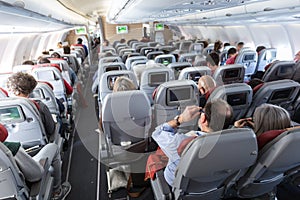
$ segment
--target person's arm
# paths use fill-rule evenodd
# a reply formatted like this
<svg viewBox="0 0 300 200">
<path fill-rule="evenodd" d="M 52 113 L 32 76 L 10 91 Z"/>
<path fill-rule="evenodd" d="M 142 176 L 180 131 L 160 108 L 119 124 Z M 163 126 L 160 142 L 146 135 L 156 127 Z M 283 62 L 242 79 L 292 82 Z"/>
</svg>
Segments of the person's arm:
<svg viewBox="0 0 300 200">
<path fill-rule="evenodd" d="M 14 157 L 18 166 L 20 170 L 23 174 L 26 180 L 26 181 L 33 182 L 39 181 L 42 178 L 43 172 L 44 171 L 41 165 L 34 160 L 32 158 L 30 155 L 29 156 L 21 146 L 17 153 Z"/>
</svg>

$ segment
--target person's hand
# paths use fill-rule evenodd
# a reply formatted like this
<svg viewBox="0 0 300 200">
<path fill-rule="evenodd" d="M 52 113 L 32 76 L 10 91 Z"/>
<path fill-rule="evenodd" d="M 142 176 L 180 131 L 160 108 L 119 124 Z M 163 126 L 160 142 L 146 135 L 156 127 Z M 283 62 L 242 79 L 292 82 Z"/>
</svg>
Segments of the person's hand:
<svg viewBox="0 0 300 200">
<path fill-rule="evenodd" d="M 200 112 L 199 111 L 203 108 L 196 106 L 192 105 L 194 106 L 187 106 L 183 112 L 181 114 L 179 120 L 180 118 L 180 123 L 186 122 L 190 121 L 194 119 L 200 115 Z"/>
<path fill-rule="evenodd" d="M 252 118 L 243 118 L 245 119 L 241 119 L 236 121 L 235 120 L 234 127 L 241 128 L 247 126 L 253 128 L 254 126 L 254 122 L 253 124 Z"/>
</svg>

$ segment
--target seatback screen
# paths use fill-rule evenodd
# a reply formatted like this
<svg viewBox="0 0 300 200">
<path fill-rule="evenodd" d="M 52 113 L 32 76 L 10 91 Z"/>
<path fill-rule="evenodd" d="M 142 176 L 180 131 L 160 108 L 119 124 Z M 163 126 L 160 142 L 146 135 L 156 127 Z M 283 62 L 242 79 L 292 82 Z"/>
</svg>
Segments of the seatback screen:
<svg viewBox="0 0 300 200">
<path fill-rule="evenodd" d="M 24 117 L 21 111 L 21 108 L 17 106 L 12 106 L 14 107 L 1 107 L 0 110 L 0 121 L 5 124 L 8 123 L 15 123 L 24 121 Z"/>
<path fill-rule="evenodd" d="M 236 94 L 231 94 L 227 95 L 227 101 L 229 105 L 234 106 L 244 105 L 247 104 L 247 93 L 238 93 Z"/>
<path fill-rule="evenodd" d="M 179 104 L 184 102 L 189 101 L 192 99 L 192 86 L 186 86 L 188 87 L 172 88 L 167 89 L 167 105 L 170 106 L 179 105 Z"/>
<path fill-rule="evenodd" d="M 152 87 L 155 87 L 167 81 L 167 73 L 150 73 L 149 76 L 149 80 L 148 85 Z"/>
</svg>

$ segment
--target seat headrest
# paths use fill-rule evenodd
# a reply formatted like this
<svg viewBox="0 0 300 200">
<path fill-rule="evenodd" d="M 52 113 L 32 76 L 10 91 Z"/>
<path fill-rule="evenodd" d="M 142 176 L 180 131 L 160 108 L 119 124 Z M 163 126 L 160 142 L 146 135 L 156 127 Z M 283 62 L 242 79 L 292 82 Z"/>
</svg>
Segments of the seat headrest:
<svg viewBox="0 0 300 200">
<path fill-rule="evenodd" d="M 0 124 L 0 141 L 3 142 L 5 141 L 8 136 L 8 132 L 6 128 L 3 124 Z"/>
<path fill-rule="evenodd" d="M 0 87 L 0 89 L 8 98 L 8 92 L 4 89 Z"/>
<path fill-rule="evenodd" d="M 53 91 L 54 88 L 52 84 L 46 81 L 37 81 L 40 83 L 44 83 L 47 84 Z"/>
<path fill-rule="evenodd" d="M 271 131 L 267 131 L 261 134 L 257 137 L 258 147 L 258 149 L 262 149 L 265 145 L 274 139 L 279 135 L 284 132 L 286 131 L 284 130 L 269 130 Z"/>
</svg>

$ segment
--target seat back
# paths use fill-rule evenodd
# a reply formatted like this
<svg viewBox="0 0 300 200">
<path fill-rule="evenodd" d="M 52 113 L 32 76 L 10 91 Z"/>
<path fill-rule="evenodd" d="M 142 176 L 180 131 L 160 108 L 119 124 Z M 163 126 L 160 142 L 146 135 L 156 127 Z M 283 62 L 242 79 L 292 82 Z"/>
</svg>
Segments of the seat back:
<svg viewBox="0 0 300 200">
<path fill-rule="evenodd" d="M 175 199 L 186 199 L 190 200 L 199 199 L 221 199 L 223 196 L 227 188 L 250 166 L 255 163 L 257 156 L 257 144 L 254 132 L 250 129 L 239 128 L 241 129 L 229 129 L 208 134 L 202 137 L 198 137 L 191 142 L 183 151 L 178 167 L 173 186 L 173 190 Z"/>
<path fill-rule="evenodd" d="M 145 56 L 150 52 L 154 51 L 156 48 L 154 47 L 143 47 L 142 49 L 141 47 L 140 54 L 144 56 Z"/>
<path fill-rule="evenodd" d="M 37 98 L 41 100 L 49 109 L 51 113 L 52 114 L 60 115 L 58 114 L 60 114 L 58 106 L 56 102 L 55 94 L 54 94 L 53 90 L 47 83 L 43 82 L 38 82 L 37 86 L 35 87 L 33 91 L 30 95 L 30 98 Z"/>
<path fill-rule="evenodd" d="M 239 197 L 248 198 L 256 197 L 274 190 L 277 185 L 285 178 L 286 172 L 296 167 L 300 167 L 300 157 L 298 153 L 299 149 L 300 137 L 300 129 L 296 129 L 282 133 L 266 145 L 259 151 L 259 155 L 256 162 L 248 171 L 238 182 L 237 187 L 237 193 Z"/>
<path fill-rule="evenodd" d="M 235 83 L 244 83 L 245 71 L 246 70 L 244 66 L 239 64 L 234 64 L 232 65 L 221 66 L 216 69 L 213 75 L 213 77 L 218 85 L 228 84 Z"/>
<path fill-rule="evenodd" d="M 188 53 L 189 50 L 191 45 L 193 42 L 188 40 L 184 41 L 181 41 L 178 49 L 183 53 Z"/>
<path fill-rule="evenodd" d="M 1 182 L 0 183 L 0 199 L 11 199 L 8 197 L 14 197 L 18 199 L 24 200 L 29 198 L 28 188 L 26 187 L 25 182 L 25 181 L 22 174 L 18 168 L 16 163 L 10 150 L 1 142 L 0 143 L 0 167 L 1 165 L 0 178 Z"/>
<path fill-rule="evenodd" d="M 154 60 L 156 64 L 157 63 L 160 63 L 166 66 L 171 63 L 177 62 L 176 61 L 176 59 L 174 55 L 170 54 L 163 54 L 165 55 L 160 55 L 156 56 Z"/>
<path fill-rule="evenodd" d="M 257 71 L 264 71 L 265 66 L 274 61 L 275 60 L 276 60 L 277 53 L 277 49 L 273 48 L 266 48 L 268 49 L 264 49 L 260 51 L 258 55 L 257 66 Z"/>
<path fill-rule="evenodd" d="M 140 86 L 140 90 L 144 91 L 147 95 L 152 106 L 153 103 L 153 100 L 152 95 L 155 89 L 156 88 L 161 84 L 171 80 L 175 80 L 174 76 L 174 72 L 170 69 L 166 67 L 157 67 L 153 68 L 145 68 L 142 73 L 141 75 Z"/>
<path fill-rule="evenodd" d="M 249 48 L 248 48 L 241 50 L 237 56 L 235 60 L 235 64 L 240 64 L 246 67 L 245 74 L 247 76 L 249 76 L 255 73 L 256 72 L 257 60 L 257 55 L 256 51 Z"/>
<path fill-rule="evenodd" d="M 168 65 L 168 69 L 169 68 L 173 70 L 175 75 L 175 79 L 178 79 L 179 75 L 182 69 L 183 70 L 184 68 L 191 67 L 192 67 L 192 64 L 188 62 L 174 62 L 176 63 L 171 63 Z"/>
<path fill-rule="evenodd" d="M 33 67 L 33 65 L 16 65 L 18 66 L 13 66 L 13 73 L 21 72 L 28 73 Z"/>
<path fill-rule="evenodd" d="M 165 122 L 173 119 L 176 115 L 180 114 L 184 110 L 186 106 L 191 105 L 199 105 L 198 100 L 199 102 L 199 92 L 197 86 L 194 81 L 190 80 L 175 80 L 173 81 L 165 82 L 158 87 L 156 95 L 154 101 L 154 120 L 155 126 L 159 125 Z M 184 123 L 183 122 L 180 126 L 181 131 L 186 132 L 190 130 L 196 130 L 198 125 L 197 124 L 197 119 Z"/>
<path fill-rule="evenodd" d="M 99 67 L 104 63 L 117 62 L 122 62 L 122 59 L 118 56 L 110 56 L 108 57 L 104 57 L 99 60 L 98 68 Z"/>
<path fill-rule="evenodd" d="M 266 70 L 262 79 L 265 82 L 269 82 L 279 80 L 288 79 L 292 79 L 296 69 L 295 64 L 293 61 L 278 61 L 273 63 L 272 63 L 270 67 Z"/>
<path fill-rule="evenodd" d="M 16 142 L 20 142 L 24 148 L 28 148 L 36 146 L 41 146 L 45 145 L 48 141 L 44 127 L 41 119 L 39 115 L 39 112 L 35 104 L 30 100 L 26 98 L 16 97 L 12 97 L 8 98 L 4 98 L 0 99 L 0 119 L 1 123 L 5 125 L 7 129 L 9 134 L 7 140 L 8 141 Z"/>
<path fill-rule="evenodd" d="M 208 101 L 212 101 L 218 99 L 222 99 L 228 102 L 228 104 L 232 106 L 233 110 L 233 121 L 235 121 L 245 116 L 246 113 L 252 101 L 252 96 L 253 92 L 251 87 L 245 83 L 232 83 L 234 84 L 230 84 L 217 87 L 210 95 Z"/>
<path fill-rule="evenodd" d="M 204 47 L 203 43 L 194 43 L 192 44 L 191 44 L 189 48 L 189 52 L 192 53 L 202 54 L 203 48 Z"/>
<path fill-rule="evenodd" d="M 98 71 L 98 76 L 99 80 L 98 81 L 100 80 L 102 75 L 106 72 L 110 71 L 125 70 L 126 70 L 125 64 L 122 62 L 109 62 L 107 63 L 103 63 L 99 66 Z"/>
<path fill-rule="evenodd" d="M 66 91 L 63 78 L 60 72 L 57 68 L 53 67 L 35 67 L 31 72 L 31 73 L 35 78 L 36 80 L 41 81 L 49 82 L 53 87 L 53 91 L 55 95 L 55 97 L 59 99 L 64 99 L 62 100 L 66 101 Z"/>
<path fill-rule="evenodd" d="M 131 91 L 123 91 L 112 93 L 107 95 L 103 102 L 102 113 L 102 120 L 103 128 L 105 136 L 108 140 L 111 145 L 122 146 L 125 144 L 133 144 L 143 140 L 148 137 L 148 131 L 150 127 L 151 123 L 151 110 L 150 103 L 146 94 L 142 91 L 136 90 Z"/>
<path fill-rule="evenodd" d="M 132 80 L 137 89 L 138 88 L 138 84 L 135 76 L 133 72 L 132 71 L 124 70 L 120 70 L 116 71 L 110 71 L 103 73 L 103 74 L 100 79 L 100 81 L 98 93 L 98 101 L 102 103 L 106 95 L 112 93 L 114 83 L 117 77 L 121 76 L 125 76 Z"/>
<path fill-rule="evenodd" d="M 160 55 L 163 55 L 165 53 L 162 51 L 152 51 L 148 53 L 147 54 L 146 56 L 148 60 L 154 60 L 155 58 L 156 57 Z"/>
<path fill-rule="evenodd" d="M 300 88 L 300 84 L 292 80 L 277 80 L 279 81 L 275 81 L 264 83 L 262 87 L 257 91 L 253 97 L 252 103 L 251 104 L 247 112 L 246 116 L 248 117 L 252 116 L 255 110 L 255 108 L 264 103 L 268 103 L 272 104 L 277 105 L 284 108 L 293 116 L 294 108 L 294 104 L 298 97 L 299 92 Z"/>
<path fill-rule="evenodd" d="M 132 65 L 132 62 L 139 60 L 147 60 L 147 57 L 143 56 L 133 56 L 135 57 L 130 57 L 126 59 L 126 61 L 125 65 L 127 69 L 127 70 L 131 70 L 132 68 L 131 63 Z"/>
<path fill-rule="evenodd" d="M 200 66 L 196 67 L 189 67 L 182 69 L 179 75 L 178 80 L 192 80 L 197 84 L 200 77 L 206 75 L 211 75 L 211 69 L 205 66 Z"/>
<path fill-rule="evenodd" d="M 185 62 L 194 63 L 195 59 L 198 54 L 196 53 L 183 53 L 185 54 L 181 54 L 178 60 L 178 62 Z"/>
<path fill-rule="evenodd" d="M 296 81 L 296 82 L 300 83 L 300 62 L 297 62 L 295 65 L 295 69 L 294 74 L 292 78 L 292 80 Z"/>
</svg>

